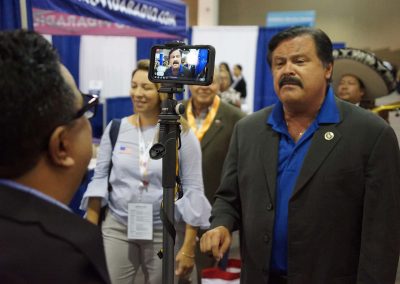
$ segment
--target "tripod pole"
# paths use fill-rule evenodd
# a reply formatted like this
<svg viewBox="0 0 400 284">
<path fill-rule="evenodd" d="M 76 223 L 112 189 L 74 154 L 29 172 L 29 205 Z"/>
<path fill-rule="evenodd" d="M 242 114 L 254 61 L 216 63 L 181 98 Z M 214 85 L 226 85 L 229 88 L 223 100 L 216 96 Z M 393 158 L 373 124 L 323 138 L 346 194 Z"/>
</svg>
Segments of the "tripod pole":
<svg viewBox="0 0 400 284">
<path fill-rule="evenodd" d="M 154 155 L 150 154 L 151 158 L 158 158 L 162 157 L 162 175 L 163 197 L 163 205 L 160 213 L 163 224 L 163 241 L 162 264 L 162 284 L 174 284 L 174 262 L 174 249 L 176 232 L 174 226 L 174 205 L 176 180 L 177 146 L 177 141 L 180 135 L 179 120 L 179 116 L 175 110 L 177 103 L 173 98 L 173 93 L 171 90 L 168 94 L 168 99 L 162 100 L 161 107 L 161 112 L 159 116 L 159 123 L 160 127 L 159 134 L 159 143 L 153 146 L 153 150 Z"/>
<path fill-rule="evenodd" d="M 160 135 L 163 127 L 164 129 L 165 127 L 164 136 L 161 141 L 163 141 L 166 148 L 166 154 L 163 158 L 162 163 L 162 173 L 163 195 L 163 211 L 164 217 L 174 224 L 174 206 L 175 190 L 176 174 L 175 170 L 176 166 L 176 156 L 177 122 L 180 116 L 175 116 L 173 117 L 169 115 L 168 118 L 160 115 L 161 120 L 160 123 Z M 163 284 L 174 284 L 174 249 L 175 237 L 170 234 L 168 227 L 164 226 L 163 229 L 163 259 L 162 274 Z M 164 128 L 162 125 L 164 122 Z"/>
</svg>

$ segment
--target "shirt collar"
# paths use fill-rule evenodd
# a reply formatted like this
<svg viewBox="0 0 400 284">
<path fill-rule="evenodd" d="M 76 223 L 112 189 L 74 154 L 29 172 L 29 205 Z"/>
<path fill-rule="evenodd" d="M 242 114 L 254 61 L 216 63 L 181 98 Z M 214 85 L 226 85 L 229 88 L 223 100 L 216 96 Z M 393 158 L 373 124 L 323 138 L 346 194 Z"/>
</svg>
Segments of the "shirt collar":
<svg viewBox="0 0 400 284">
<path fill-rule="evenodd" d="M 190 102 L 192 106 L 193 111 L 191 112 L 193 112 L 193 116 L 196 118 L 203 118 L 201 119 L 205 118 L 210 111 L 214 102 L 215 98 L 214 96 L 214 99 L 212 103 L 205 109 L 204 109 L 201 111 L 199 116 L 196 116 L 195 107 L 193 103 L 193 99 L 191 98 L 190 97 Z M 218 97 L 220 94 L 219 92 Z"/>
<path fill-rule="evenodd" d="M 331 123 L 336 123 L 340 122 L 340 117 L 339 113 L 332 88 L 329 86 L 328 90 L 323 103 L 322 104 L 319 112 L 316 118 L 317 125 Z M 286 122 L 284 118 L 283 107 L 282 102 L 278 101 L 273 108 L 271 115 L 267 119 L 267 124 L 271 125 L 274 130 L 277 131 L 282 132 L 283 129 L 287 129 L 286 126 Z"/>
<path fill-rule="evenodd" d="M 7 179 L 0 179 L 0 184 L 13 188 L 13 189 L 28 193 L 48 202 L 58 206 L 68 211 L 72 212 L 70 208 L 64 204 L 50 196 L 43 193 L 35 189 L 21 184 L 11 180 Z"/>
</svg>

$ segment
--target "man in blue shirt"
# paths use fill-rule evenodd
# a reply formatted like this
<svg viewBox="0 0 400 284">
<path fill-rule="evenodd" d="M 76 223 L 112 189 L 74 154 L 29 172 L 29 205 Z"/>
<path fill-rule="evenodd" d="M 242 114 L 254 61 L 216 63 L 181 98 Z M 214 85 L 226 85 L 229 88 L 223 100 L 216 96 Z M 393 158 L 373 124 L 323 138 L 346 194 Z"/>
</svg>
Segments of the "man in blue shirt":
<svg viewBox="0 0 400 284">
<path fill-rule="evenodd" d="M 166 77 L 182 78 L 186 78 L 188 79 L 192 77 L 192 74 L 190 70 L 182 64 L 182 50 L 178 48 L 172 48 L 169 53 L 168 57 L 169 67 L 165 72 L 164 75 Z"/>
<path fill-rule="evenodd" d="M 279 99 L 277 104 L 259 111 L 239 121 L 235 128 L 224 168 L 221 184 L 216 194 L 211 220 L 211 230 L 204 234 L 200 244 L 202 251 L 212 251 L 215 258 L 219 259 L 229 246 L 231 239 L 230 233 L 236 229 L 240 229 L 242 262 L 241 283 L 298 284 L 369 283 L 394 283 L 396 274 L 400 243 L 400 154 L 397 139 L 392 128 L 376 115 L 334 97 L 330 86 L 333 64 L 331 40 L 323 31 L 313 28 L 295 27 L 278 33 L 269 42 L 268 59 L 274 77 L 274 88 Z"/>
<path fill-rule="evenodd" d="M 91 127 L 88 118 L 93 115 L 98 98 L 80 94 L 71 75 L 65 67 L 61 65 L 56 53 L 49 42 L 38 33 L 22 31 L 0 32 L 0 111 L 2 115 L 0 122 L 2 133 L 0 143 L 0 283 L 110 283 L 106 265 L 100 229 L 71 212 L 67 206 L 84 176 L 92 153 Z"/>
</svg>

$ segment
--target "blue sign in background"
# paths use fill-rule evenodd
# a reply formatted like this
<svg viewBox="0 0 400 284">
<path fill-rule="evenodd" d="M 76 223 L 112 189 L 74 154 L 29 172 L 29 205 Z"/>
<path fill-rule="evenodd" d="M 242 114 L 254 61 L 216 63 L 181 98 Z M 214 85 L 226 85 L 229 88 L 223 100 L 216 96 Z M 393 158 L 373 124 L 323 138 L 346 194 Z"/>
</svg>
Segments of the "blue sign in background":
<svg viewBox="0 0 400 284">
<path fill-rule="evenodd" d="M 304 11 L 289 11 L 271 12 L 267 13 L 266 22 L 266 27 L 281 27 L 302 26 L 307 26 L 311 27 L 315 25 L 315 14 L 316 14 L 314 10 L 308 10 Z"/>
<path fill-rule="evenodd" d="M 32 4 L 33 8 L 55 11 L 63 13 L 99 19 L 115 23 L 123 24 L 128 26 L 172 35 L 183 38 L 187 35 L 186 20 L 186 5 L 180 2 L 167 0 L 161 1 L 137 0 L 112 0 L 99 0 L 95 1 L 87 0 L 32 0 Z"/>
</svg>

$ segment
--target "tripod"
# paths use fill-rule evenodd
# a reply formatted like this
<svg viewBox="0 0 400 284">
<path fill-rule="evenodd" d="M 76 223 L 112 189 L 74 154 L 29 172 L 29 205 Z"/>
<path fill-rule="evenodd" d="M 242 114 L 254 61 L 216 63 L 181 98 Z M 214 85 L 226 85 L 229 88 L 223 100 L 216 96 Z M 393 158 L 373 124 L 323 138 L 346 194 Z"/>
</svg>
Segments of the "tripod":
<svg viewBox="0 0 400 284">
<path fill-rule="evenodd" d="M 176 177 L 177 150 L 180 143 L 180 128 L 179 115 L 184 114 L 184 108 L 182 104 L 178 104 L 173 98 L 174 93 L 182 92 L 183 88 L 182 84 L 162 84 L 159 92 L 168 94 L 167 99 L 161 101 L 161 112 L 159 116 L 159 142 L 153 145 L 149 152 L 152 159 L 158 159 L 162 158 L 162 174 L 163 196 L 163 201 L 160 212 L 161 219 L 163 223 L 163 248 L 162 253 L 158 255 L 162 258 L 162 284 L 174 284 L 174 248 L 176 232 L 174 226 L 174 206 Z"/>
</svg>

